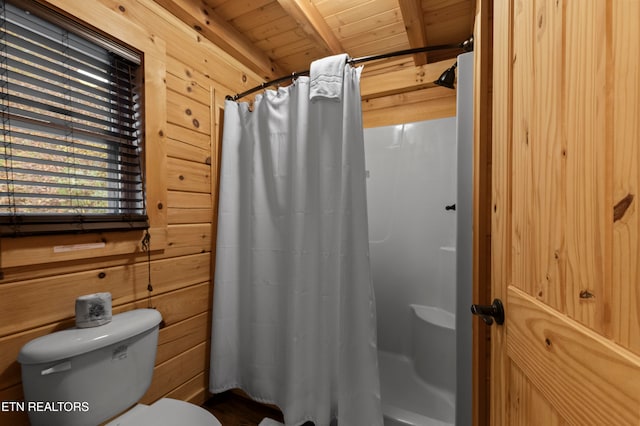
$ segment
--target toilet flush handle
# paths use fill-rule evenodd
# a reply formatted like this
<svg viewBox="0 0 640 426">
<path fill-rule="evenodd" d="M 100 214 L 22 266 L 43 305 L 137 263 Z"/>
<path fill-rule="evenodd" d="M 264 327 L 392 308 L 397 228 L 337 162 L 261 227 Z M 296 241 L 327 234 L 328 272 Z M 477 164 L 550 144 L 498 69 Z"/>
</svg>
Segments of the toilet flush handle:
<svg viewBox="0 0 640 426">
<path fill-rule="evenodd" d="M 70 361 L 66 361 L 61 363 L 60 363 L 48 368 L 41 371 L 41 375 L 47 375 L 60 372 L 66 371 L 71 369 L 71 363 Z"/>
</svg>

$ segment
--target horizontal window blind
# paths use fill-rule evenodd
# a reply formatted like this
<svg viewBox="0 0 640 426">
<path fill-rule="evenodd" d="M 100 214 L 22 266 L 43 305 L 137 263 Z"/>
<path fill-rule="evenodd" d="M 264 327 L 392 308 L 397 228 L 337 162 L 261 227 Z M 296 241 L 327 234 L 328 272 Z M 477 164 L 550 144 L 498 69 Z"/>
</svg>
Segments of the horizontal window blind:
<svg viewBox="0 0 640 426">
<path fill-rule="evenodd" d="M 146 213 L 142 163 L 140 57 L 124 48 L 112 49 L 113 42 L 95 43 L 101 37 L 86 37 L 90 32 L 86 29 L 81 35 L 69 30 L 78 28 L 78 24 L 52 11 L 43 14 L 40 8 L 25 9 L 25 2 L 14 5 L 5 0 L 0 0 L 0 107 L 2 115 L 0 154 L 0 236 L 14 236 L 68 232 L 82 232 L 149 228 Z"/>
</svg>

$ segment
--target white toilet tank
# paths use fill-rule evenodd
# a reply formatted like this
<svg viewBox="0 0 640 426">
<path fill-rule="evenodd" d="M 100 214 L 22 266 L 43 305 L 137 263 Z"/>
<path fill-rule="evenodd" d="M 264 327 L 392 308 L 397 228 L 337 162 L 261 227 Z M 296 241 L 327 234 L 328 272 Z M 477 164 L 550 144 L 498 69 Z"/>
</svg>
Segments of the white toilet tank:
<svg viewBox="0 0 640 426">
<path fill-rule="evenodd" d="M 153 309 L 137 309 L 113 316 L 111 323 L 93 328 L 74 328 L 52 333 L 29 342 L 21 349 L 18 358 L 22 368 L 22 377 L 26 406 L 32 426 L 57 426 L 96 425 L 122 412 L 139 401 L 150 385 L 153 373 L 157 346 L 159 324 L 162 318 L 159 312 Z"/>
</svg>

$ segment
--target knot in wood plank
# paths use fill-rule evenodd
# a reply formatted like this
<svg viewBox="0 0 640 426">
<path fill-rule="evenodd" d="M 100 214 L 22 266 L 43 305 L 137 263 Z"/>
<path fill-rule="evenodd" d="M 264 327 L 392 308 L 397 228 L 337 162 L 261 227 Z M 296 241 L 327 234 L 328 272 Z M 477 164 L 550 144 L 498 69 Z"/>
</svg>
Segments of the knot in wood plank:
<svg viewBox="0 0 640 426">
<path fill-rule="evenodd" d="M 615 222 L 621 219 L 624 215 L 631 204 L 634 198 L 634 194 L 628 194 L 614 206 L 613 217 L 613 221 Z"/>
</svg>

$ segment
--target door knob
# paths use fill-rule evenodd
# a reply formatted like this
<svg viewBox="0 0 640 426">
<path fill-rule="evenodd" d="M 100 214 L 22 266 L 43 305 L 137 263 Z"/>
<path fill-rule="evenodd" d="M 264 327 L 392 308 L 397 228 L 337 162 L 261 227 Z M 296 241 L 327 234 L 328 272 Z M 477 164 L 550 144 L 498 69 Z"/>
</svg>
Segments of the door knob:
<svg viewBox="0 0 640 426">
<path fill-rule="evenodd" d="M 503 305 L 500 299 L 494 299 L 491 305 L 481 305 L 471 304 L 471 310 L 472 314 L 480 316 L 483 321 L 488 325 L 492 325 L 494 321 L 499 325 L 502 325 L 504 322 L 504 310 Z"/>
</svg>

